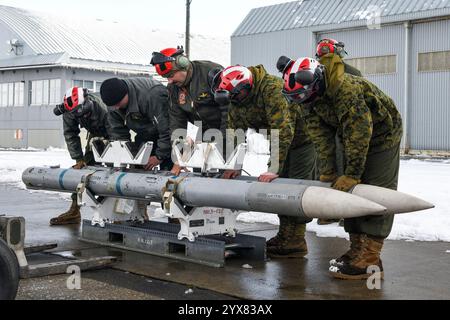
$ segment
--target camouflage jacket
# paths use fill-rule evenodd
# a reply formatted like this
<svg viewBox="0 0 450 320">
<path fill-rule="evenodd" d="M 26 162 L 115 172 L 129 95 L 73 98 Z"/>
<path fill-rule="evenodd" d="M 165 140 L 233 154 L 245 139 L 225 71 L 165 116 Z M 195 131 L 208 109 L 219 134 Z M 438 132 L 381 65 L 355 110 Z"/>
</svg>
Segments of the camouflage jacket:
<svg viewBox="0 0 450 320">
<path fill-rule="evenodd" d="M 108 139 L 109 135 L 108 134 L 107 108 L 106 106 L 99 97 L 93 94 L 88 94 L 88 98 L 93 102 L 93 112 L 87 117 L 77 117 L 73 114 L 69 113 L 63 113 L 63 131 L 68 150 L 72 159 L 77 160 L 83 159 L 83 152 L 80 137 L 80 128 L 87 129 L 89 138 L 100 137 Z"/>
<path fill-rule="evenodd" d="M 214 97 L 211 92 L 210 84 L 208 82 L 208 74 L 210 70 L 218 67 L 222 68 L 220 65 L 209 61 L 191 61 L 191 67 L 188 72 L 188 78 L 184 87 L 179 87 L 175 85 L 168 85 L 170 97 L 170 105 L 169 109 L 170 121 L 170 128 L 171 134 L 178 129 L 186 129 L 188 121 L 192 123 L 198 121 L 202 121 L 202 133 L 210 129 L 216 129 L 221 130 L 224 137 L 227 123 L 227 116 L 228 106 L 221 107 L 215 102 Z"/>
<path fill-rule="evenodd" d="M 339 55 L 332 53 L 331 53 L 321 57 L 318 61 L 322 64 L 326 64 L 327 63 L 326 61 L 331 57 L 335 57 L 341 60 L 344 66 L 344 72 L 355 76 L 363 77 L 363 75 L 360 70 L 355 67 L 354 67 L 351 65 L 346 63 Z"/>
<path fill-rule="evenodd" d="M 285 98 L 282 96 L 283 80 L 274 76 L 268 74 L 262 65 L 249 68 L 253 75 L 254 85 L 249 95 L 241 104 L 237 105 L 231 104 L 228 116 L 228 127 L 232 129 L 241 129 L 245 131 L 250 128 L 258 130 L 264 129 L 271 130 L 279 130 L 279 168 L 278 172 L 281 172 L 289 151 L 290 147 L 297 147 L 310 142 L 304 130 L 303 123 L 296 109 L 291 111 Z"/>
<path fill-rule="evenodd" d="M 321 174 L 330 174 L 336 172 L 336 154 L 335 137 L 337 133 L 343 142 L 346 161 L 345 175 L 359 179 L 364 172 L 366 159 L 368 154 L 375 153 L 386 150 L 400 143 L 402 136 L 402 120 L 393 100 L 372 83 L 365 79 L 344 73 L 344 67 L 340 59 L 331 57 L 321 61 L 326 67 L 327 88 L 323 96 L 304 106 L 300 109 L 305 120 L 308 132 L 316 146 L 320 161 L 319 169 Z"/>
<path fill-rule="evenodd" d="M 122 79 L 126 82 L 128 88 L 129 101 L 128 108 L 110 111 L 108 115 L 108 119 L 111 127 L 111 131 L 110 135 L 112 140 L 131 140 L 130 129 L 136 133 L 135 142 L 139 144 L 150 141 L 154 142 L 154 152 L 160 160 L 168 159 L 171 155 L 171 148 L 169 126 L 169 119 L 168 110 L 169 104 L 167 88 L 159 82 L 151 78 L 142 77 Z"/>
<path fill-rule="evenodd" d="M 360 71 L 360 70 L 348 64 L 343 61 L 344 65 L 344 69 L 345 73 L 350 74 L 356 76 L 363 77 L 363 75 Z"/>
</svg>

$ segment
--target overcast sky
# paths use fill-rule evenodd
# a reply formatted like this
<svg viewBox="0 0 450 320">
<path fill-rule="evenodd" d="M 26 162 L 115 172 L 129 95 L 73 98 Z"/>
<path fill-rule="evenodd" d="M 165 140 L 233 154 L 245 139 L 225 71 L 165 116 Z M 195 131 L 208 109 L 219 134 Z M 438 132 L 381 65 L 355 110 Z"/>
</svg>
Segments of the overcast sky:
<svg viewBox="0 0 450 320">
<path fill-rule="evenodd" d="M 185 8 L 186 0 L 77 0 L 73 1 L 53 0 L 0 0 L 0 4 L 63 15 L 79 15 L 81 24 L 84 16 L 108 20 L 130 22 L 147 25 L 155 28 L 185 32 Z M 194 33 L 215 35 L 228 38 L 252 8 L 293 1 L 290 0 L 193 0 L 191 7 L 191 32 Z"/>
</svg>

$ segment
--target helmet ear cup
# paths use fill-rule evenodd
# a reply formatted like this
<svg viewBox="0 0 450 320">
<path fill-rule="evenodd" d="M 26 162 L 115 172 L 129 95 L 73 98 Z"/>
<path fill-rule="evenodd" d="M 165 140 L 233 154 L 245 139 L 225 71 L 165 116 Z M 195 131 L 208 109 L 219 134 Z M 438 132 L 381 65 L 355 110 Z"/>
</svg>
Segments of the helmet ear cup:
<svg viewBox="0 0 450 320">
<path fill-rule="evenodd" d="M 185 70 L 187 69 L 190 63 L 189 59 L 185 56 L 184 55 L 180 55 L 176 57 L 176 63 L 178 67 L 179 68 Z"/>
</svg>

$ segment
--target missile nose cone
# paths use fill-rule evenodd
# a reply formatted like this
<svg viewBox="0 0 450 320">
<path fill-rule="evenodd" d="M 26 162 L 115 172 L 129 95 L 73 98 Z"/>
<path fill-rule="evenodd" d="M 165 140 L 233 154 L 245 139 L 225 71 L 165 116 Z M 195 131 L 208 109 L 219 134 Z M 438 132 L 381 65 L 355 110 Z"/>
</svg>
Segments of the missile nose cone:
<svg viewBox="0 0 450 320">
<path fill-rule="evenodd" d="M 369 200 L 347 193 L 331 189 L 319 187 L 308 187 L 305 192 L 302 199 L 302 207 L 305 215 L 312 219 L 314 218 L 331 219 L 352 218 L 373 215 L 383 215 L 387 213 L 387 209 L 380 205 Z"/>
<path fill-rule="evenodd" d="M 395 214 L 406 213 L 430 209 L 436 207 L 432 204 L 419 198 L 403 193 L 393 190 L 370 185 L 360 184 L 353 189 L 352 194 L 369 200 L 379 204 L 387 208 L 389 214 Z"/>
</svg>

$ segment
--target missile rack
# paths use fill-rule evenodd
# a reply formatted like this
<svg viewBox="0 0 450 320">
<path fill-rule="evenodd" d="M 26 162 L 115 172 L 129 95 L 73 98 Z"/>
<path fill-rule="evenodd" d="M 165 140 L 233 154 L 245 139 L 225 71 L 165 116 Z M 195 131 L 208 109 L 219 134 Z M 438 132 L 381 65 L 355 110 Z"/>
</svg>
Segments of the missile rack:
<svg viewBox="0 0 450 320">
<path fill-rule="evenodd" d="M 193 243 L 186 239 L 178 240 L 178 234 L 180 230 L 180 225 L 153 221 L 142 222 L 123 222 L 120 224 L 105 224 L 104 228 L 97 225 L 93 226 L 90 220 L 83 220 L 82 235 L 81 241 L 107 246 L 119 249 L 128 250 L 148 254 L 215 267 L 224 267 L 227 258 L 238 258 L 253 261 L 266 261 L 266 238 L 253 236 L 242 234 L 237 234 L 235 238 L 218 235 L 199 236 Z"/>
</svg>

